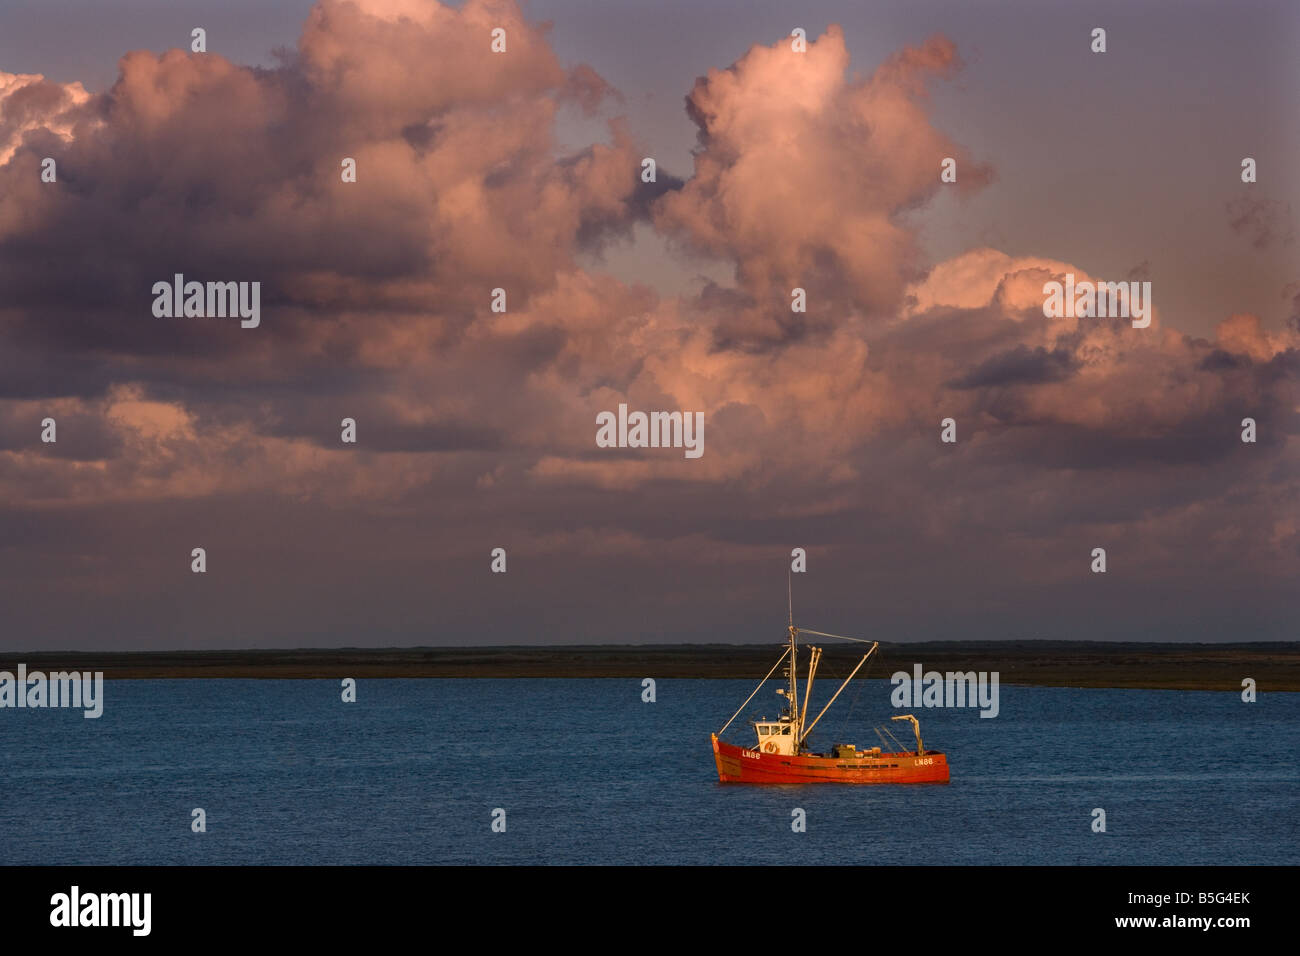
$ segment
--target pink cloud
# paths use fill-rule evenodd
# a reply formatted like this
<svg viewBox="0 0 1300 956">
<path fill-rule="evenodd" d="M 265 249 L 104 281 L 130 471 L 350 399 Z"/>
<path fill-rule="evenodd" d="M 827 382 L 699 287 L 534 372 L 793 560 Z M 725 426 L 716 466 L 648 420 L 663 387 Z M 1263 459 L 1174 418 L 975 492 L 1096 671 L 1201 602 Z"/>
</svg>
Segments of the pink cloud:
<svg viewBox="0 0 1300 956">
<path fill-rule="evenodd" d="M 752 49 L 727 70 L 714 70 L 697 81 L 687 108 L 700 130 L 694 175 L 683 189 L 660 200 L 655 223 L 692 246 L 735 263 L 738 286 L 755 305 L 730 323 L 737 335 L 773 339 L 790 320 L 774 317 L 789 312 L 791 288 L 807 288 L 814 316 L 848 308 L 885 314 L 897 307 L 909 277 L 919 276 L 922 266 L 915 236 L 899 217 L 938 193 L 942 159 L 958 158 L 962 188 L 977 188 L 990 174 L 930 123 L 924 103 L 927 82 L 955 71 L 960 64 L 953 44 L 940 36 L 893 56 L 866 79 L 847 78 L 849 56 L 840 27 L 832 26 L 803 53 L 793 52 L 789 41 Z"/>
</svg>

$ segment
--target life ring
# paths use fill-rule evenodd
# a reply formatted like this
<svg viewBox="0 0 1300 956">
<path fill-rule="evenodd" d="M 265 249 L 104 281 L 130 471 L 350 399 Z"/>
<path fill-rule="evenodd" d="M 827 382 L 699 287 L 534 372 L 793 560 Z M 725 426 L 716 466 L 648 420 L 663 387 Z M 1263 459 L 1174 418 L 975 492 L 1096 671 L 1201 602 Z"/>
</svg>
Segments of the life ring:
<svg viewBox="0 0 1300 956">
<path fill-rule="evenodd" d="M 768 753 L 774 753 L 777 751 L 777 747 L 775 743 L 771 741 L 767 741 L 764 745 L 763 749 Z"/>
</svg>

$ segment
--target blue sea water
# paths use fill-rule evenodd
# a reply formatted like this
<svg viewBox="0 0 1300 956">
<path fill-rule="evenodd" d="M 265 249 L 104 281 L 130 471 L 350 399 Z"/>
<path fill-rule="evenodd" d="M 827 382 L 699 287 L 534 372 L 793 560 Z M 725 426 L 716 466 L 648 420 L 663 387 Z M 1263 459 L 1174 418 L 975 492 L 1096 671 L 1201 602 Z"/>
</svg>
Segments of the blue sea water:
<svg viewBox="0 0 1300 956">
<path fill-rule="evenodd" d="M 338 680 L 193 680 L 106 681 L 104 715 L 93 721 L 72 710 L 0 710 L 0 863 L 9 864 L 920 864 L 1296 864 L 1299 820 L 1300 694 L 1264 694 L 1248 705 L 1235 693 L 1001 686 L 1001 713 L 989 720 L 973 709 L 917 709 L 927 747 L 949 754 L 951 784 L 923 786 L 747 786 L 718 784 L 708 737 L 753 689 L 750 680 L 659 680 L 656 703 L 644 703 L 639 679 L 359 680 L 357 703 L 343 704 Z M 819 727 L 820 743 L 878 744 L 871 727 L 889 721 L 888 681 L 870 681 L 841 698 Z M 726 737 L 749 745 L 751 732 L 741 718 Z M 191 810 L 206 811 L 207 833 L 191 832 Z M 506 832 L 491 832 L 493 809 L 506 810 Z M 795 807 L 806 811 L 806 833 L 790 828 Z M 1106 833 L 1092 832 L 1093 810 L 1106 812 Z M 779 699 L 759 694 L 775 717 Z"/>
</svg>

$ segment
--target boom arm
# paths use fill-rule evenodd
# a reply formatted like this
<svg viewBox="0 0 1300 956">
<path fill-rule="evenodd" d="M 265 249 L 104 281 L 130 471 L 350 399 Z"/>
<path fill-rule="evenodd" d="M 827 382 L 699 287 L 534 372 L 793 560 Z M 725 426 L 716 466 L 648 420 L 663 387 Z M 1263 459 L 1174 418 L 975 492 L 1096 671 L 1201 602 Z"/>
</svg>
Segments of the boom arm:
<svg viewBox="0 0 1300 956">
<path fill-rule="evenodd" d="M 917 718 L 910 714 L 905 715 L 895 716 L 890 720 L 909 720 L 913 726 L 917 744 L 917 755 L 920 756 L 924 755 L 924 751 L 922 739 L 919 727 L 919 722 Z"/>
<path fill-rule="evenodd" d="M 799 742 L 800 746 L 807 738 L 813 728 L 834 702 L 839 695 L 848 684 L 871 655 L 878 648 L 878 643 L 873 643 L 872 647 L 853 670 L 823 709 L 806 729 L 802 728 Z"/>
</svg>

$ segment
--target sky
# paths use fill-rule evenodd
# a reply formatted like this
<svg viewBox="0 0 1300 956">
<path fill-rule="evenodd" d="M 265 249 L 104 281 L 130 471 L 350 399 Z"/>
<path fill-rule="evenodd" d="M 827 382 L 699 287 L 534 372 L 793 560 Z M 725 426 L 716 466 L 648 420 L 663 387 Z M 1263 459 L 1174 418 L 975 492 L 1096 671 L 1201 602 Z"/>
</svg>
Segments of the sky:
<svg viewBox="0 0 1300 956">
<path fill-rule="evenodd" d="M 0 647 L 15 650 L 781 640 L 791 549 L 806 549 L 807 571 L 794 576 L 796 618 L 809 627 L 879 639 L 1294 640 L 1299 617 L 1300 277 L 1296 249 L 1300 11 L 1286 3 L 627 3 L 382 0 L 261 3 L 0 3 Z M 703 413 L 704 451 L 599 447 L 596 416 L 619 408 Z M 260 321 L 156 314 L 153 286 L 180 273 L 190 280 L 260 282 Z M 1150 281 L 1153 321 L 1044 315 L 1045 282 Z M 190 51 L 193 27 L 206 30 L 206 53 Z M 506 52 L 490 50 L 492 28 L 506 29 Z M 1255 159 L 1258 181 L 1242 182 L 1242 158 Z M 956 159 L 956 182 L 940 181 L 943 159 Z M 1091 51 L 1093 28 L 1106 29 L 1106 52 Z M 356 182 L 341 180 L 342 158 L 356 160 Z M 341 441 L 342 419 L 356 421 L 356 443 Z M 791 50 L 793 28 L 807 31 L 807 51 Z"/>
</svg>

